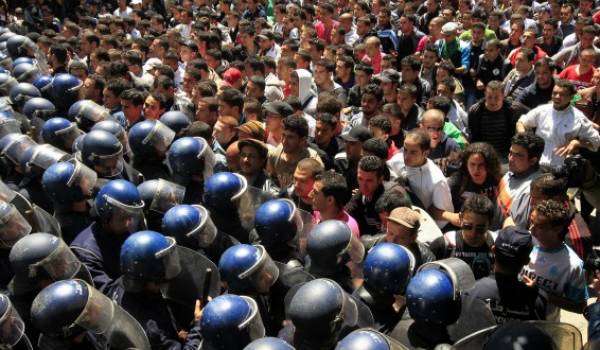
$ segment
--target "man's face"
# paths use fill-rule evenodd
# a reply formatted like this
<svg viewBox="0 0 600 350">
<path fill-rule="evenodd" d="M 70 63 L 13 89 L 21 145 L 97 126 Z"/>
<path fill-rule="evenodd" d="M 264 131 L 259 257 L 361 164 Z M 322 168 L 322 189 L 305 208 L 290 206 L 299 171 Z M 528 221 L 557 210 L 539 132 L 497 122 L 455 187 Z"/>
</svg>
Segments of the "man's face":
<svg viewBox="0 0 600 350">
<path fill-rule="evenodd" d="M 346 67 L 343 61 L 337 61 L 335 71 L 336 77 L 346 79 L 350 69 Z"/>
<path fill-rule="evenodd" d="M 396 99 L 398 104 L 403 111 L 407 111 L 411 109 L 413 106 L 415 102 L 413 97 L 409 93 L 403 92 L 399 92 L 397 95 L 397 99 Z"/>
<path fill-rule="evenodd" d="M 409 33 L 412 31 L 413 27 L 413 25 L 408 18 L 404 17 L 401 17 L 400 20 L 400 28 L 401 32 L 405 33 Z"/>
<path fill-rule="evenodd" d="M 374 95 L 370 94 L 363 94 L 361 100 L 361 104 L 362 110 L 365 115 L 372 115 L 377 112 L 379 105 L 379 103 L 377 99 Z"/>
<path fill-rule="evenodd" d="M 430 145 L 431 149 L 436 148 L 443 138 L 444 133 L 443 130 L 444 121 L 434 120 L 430 119 L 422 121 L 422 128 L 426 130 L 430 136 L 431 140 Z"/>
<path fill-rule="evenodd" d="M 283 119 L 280 115 L 269 112 L 267 112 L 266 119 L 266 129 L 270 132 L 277 132 L 282 129 L 283 123 Z"/>
<path fill-rule="evenodd" d="M 530 215 L 530 225 L 529 229 L 533 237 L 537 239 L 541 245 L 548 244 L 548 245 L 557 240 L 557 237 L 563 228 L 561 227 L 556 227 L 551 225 L 548 218 L 540 213 L 534 209 Z"/>
<path fill-rule="evenodd" d="M 569 104 L 571 100 L 571 96 L 567 88 L 564 88 L 556 85 L 553 89 L 552 95 L 552 99 L 553 103 L 555 109 L 560 110 L 565 109 Z"/>
<path fill-rule="evenodd" d="M 236 134 L 236 129 L 218 119 L 214 126 L 213 132 L 213 136 L 222 146 L 227 145 Z"/>
<path fill-rule="evenodd" d="M 511 31 L 510 35 L 511 39 L 515 40 L 519 39 L 519 41 L 523 33 L 523 29 L 519 24 L 515 23 L 514 22 L 511 26 Z"/>
<path fill-rule="evenodd" d="M 500 89 L 494 90 L 488 88 L 485 92 L 485 105 L 487 109 L 493 112 L 497 111 L 502 107 L 503 101 L 503 93 Z"/>
<path fill-rule="evenodd" d="M 290 95 L 294 96 L 299 97 L 299 80 L 296 76 L 295 78 L 292 74 L 289 85 L 290 89 Z"/>
<path fill-rule="evenodd" d="M 289 130 L 284 129 L 282 142 L 283 146 L 283 150 L 285 153 L 292 154 L 299 152 L 305 147 L 305 138 L 302 138 L 294 132 Z"/>
<path fill-rule="evenodd" d="M 218 110 L 219 116 L 235 115 L 234 113 L 235 111 L 233 110 L 234 108 L 221 99 L 218 102 Z"/>
<path fill-rule="evenodd" d="M 83 69 L 71 69 L 70 72 L 70 74 L 74 75 L 76 77 L 81 81 L 85 81 L 87 77 L 87 74 L 85 70 Z"/>
<path fill-rule="evenodd" d="M 302 169 L 296 168 L 294 175 L 294 193 L 300 198 L 305 199 L 309 199 L 309 193 L 313 190 L 314 180 L 313 174 L 308 171 Z"/>
<path fill-rule="evenodd" d="M 240 156 L 240 173 L 249 176 L 253 176 L 257 174 L 263 169 L 264 159 L 261 159 L 260 155 L 257 149 L 251 146 L 246 146 L 241 148 L 239 158 Z"/>
<path fill-rule="evenodd" d="M 591 69 L 593 66 L 596 60 L 595 59 L 595 55 L 585 52 L 580 55 L 580 67 L 584 69 Z"/>
<path fill-rule="evenodd" d="M 95 88 L 95 81 L 91 79 L 87 78 L 86 80 L 85 78 L 82 88 L 82 93 L 85 99 L 95 100 L 100 92 L 99 90 Z"/>
<path fill-rule="evenodd" d="M 315 127 L 315 136 L 314 140 L 317 145 L 325 146 L 328 145 L 331 140 L 335 135 L 335 129 L 329 125 L 317 119 Z"/>
<path fill-rule="evenodd" d="M 539 86 L 546 87 L 550 85 L 553 78 L 552 73 L 547 65 L 543 65 L 535 69 L 535 77 L 536 81 Z"/>
<path fill-rule="evenodd" d="M 327 200 L 326 196 L 322 193 L 323 186 L 322 182 L 318 180 L 314 181 L 312 190 L 310 193 L 310 197 L 312 200 L 312 209 L 318 211 L 322 211 L 327 208 Z"/>
<path fill-rule="evenodd" d="M 158 120 L 163 111 L 160 106 L 160 102 L 156 100 L 151 96 L 148 96 L 145 101 L 144 104 L 144 117 L 147 119 L 154 120 Z"/>
<path fill-rule="evenodd" d="M 359 36 L 364 35 L 368 32 L 369 28 L 369 26 L 365 23 L 361 21 L 360 20 L 357 24 L 356 29 L 357 33 Z"/>
<path fill-rule="evenodd" d="M 417 80 L 418 76 L 418 72 L 413 70 L 411 66 L 406 65 L 402 65 L 401 69 L 402 75 L 402 81 L 406 83 L 413 83 Z"/>
<path fill-rule="evenodd" d="M 103 92 L 103 101 L 104 105 L 107 109 L 111 110 L 119 106 L 120 104 L 120 98 L 113 93 L 112 91 L 107 88 L 105 88 Z"/>
<path fill-rule="evenodd" d="M 592 34 L 588 33 L 583 33 L 580 38 L 581 49 L 582 48 L 584 49 L 592 47 L 593 42 L 595 37 Z"/>
<path fill-rule="evenodd" d="M 437 56 L 435 53 L 428 50 L 423 51 L 422 59 L 422 63 L 424 68 L 429 69 L 433 68 L 435 64 L 437 61 Z"/>
<path fill-rule="evenodd" d="M 492 61 L 496 59 L 497 58 L 500 51 L 500 49 L 499 48 L 489 44 L 486 44 L 485 50 L 484 53 L 485 57 L 488 61 Z"/>
<path fill-rule="evenodd" d="M 484 31 L 483 29 L 478 27 L 474 27 L 473 29 L 472 27 L 472 41 L 475 43 L 481 43 L 484 38 Z"/>
<path fill-rule="evenodd" d="M 371 78 L 371 76 L 363 71 L 356 71 L 355 74 L 356 81 L 359 86 L 364 86 L 368 84 Z"/>
<path fill-rule="evenodd" d="M 556 31 L 554 27 L 553 26 L 549 24 L 545 24 L 543 27 L 543 37 L 547 39 L 554 37 Z"/>
<path fill-rule="evenodd" d="M 486 243 L 486 233 L 489 227 L 489 221 L 486 216 L 467 211 L 460 214 L 460 218 L 464 241 L 471 247 L 479 247 Z"/>
<path fill-rule="evenodd" d="M 522 146 L 514 144 L 510 146 L 508 157 L 508 163 L 510 171 L 516 174 L 521 174 L 529 170 L 536 163 L 537 159 L 535 158 L 530 159 L 526 148 Z"/>
<path fill-rule="evenodd" d="M 442 96 L 451 99 L 453 98 L 453 93 L 450 89 L 446 84 L 438 84 L 436 91 L 437 96 Z"/>
<path fill-rule="evenodd" d="M 370 172 L 364 171 L 358 168 L 357 175 L 357 179 L 359 187 L 359 190 L 362 195 L 366 197 L 372 197 L 376 190 L 381 185 L 383 181 L 383 177 L 378 176 L 376 172 Z"/>
<path fill-rule="evenodd" d="M 326 84 L 330 81 L 330 74 L 324 66 L 318 65 L 315 68 L 314 76 L 314 80 L 317 85 L 321 85 Z"/>
<path fill-rule="evenodd" d="M 572 11 L 570 7 L 566 6 L 565 6 L 561 8 L 560 12 L 560 16 L 561 22 L 565 24 L 570 22 L 572 19 Z"/>
<path fill-rule="evenodd" d="M 142 105 L 137 106 L 132 103 L 134 102 L 127 100 L 121 99 L 121 108 L 125 116 L 128 120 L 137 120 L 140 116 L 142 112 Z"/>
<path fill-rule="evenodd" d="M 246 95 L 253 98 L 258 99 L 260 99 L 264 96 L 263 91 L 259 86 L 255 84 L 251 81 L 248 81 L 246 88 Z"/>
<path fill-rule="evenodd" d="M 532 62 L 528 60 L 525 54 L 523 53 L 518 53 L 516 59 L 515 67 L 517 71 L 521 73 L 521 74 L 525 74 L 531 70 L 532 66 Z"/>
<path fill-rule="evenodd" d="M 378 21 L 379 25 L 385 25 L 389 24 L 390 20 L 390 19 L 388 15 L 385 11 L 380 11 L 379 15 L 378 16 Z"/>
<path fill-rule="evenodd" d="M 79 49 L 80 53 L 82 56 L 86 56 L 90 54 L 91 52 L 91 46 L 89 42 L 84 38 L 83 37 L 80 41 Z"/>
<path fill-rule="evenodd" d="M 406 166 L 413 167 L 419 167 L 426 163 L 427 157 L 427 151 L 422 150 L 420 146 L 416 141 L 409 137 L 404 140 L 404 161 Z"/>
<path fill-rule="evenodd" d="M 346 141 L 345 144 L 345 149 L 347 156 L 347 158 L 356 162 L 359 160 L 362 154 L 362 143 L 358 141 Z"/>
<path fill-rule="evenodd" d="M 403 246 L 408 247 L 415 242 L 417 235 L 413 234 L 413 230 L 406 226 L 402 225 L 390 220 L 387 220 L 387 229 L 385 238 L 385 242 L 398 244 Z"/>
</svg>

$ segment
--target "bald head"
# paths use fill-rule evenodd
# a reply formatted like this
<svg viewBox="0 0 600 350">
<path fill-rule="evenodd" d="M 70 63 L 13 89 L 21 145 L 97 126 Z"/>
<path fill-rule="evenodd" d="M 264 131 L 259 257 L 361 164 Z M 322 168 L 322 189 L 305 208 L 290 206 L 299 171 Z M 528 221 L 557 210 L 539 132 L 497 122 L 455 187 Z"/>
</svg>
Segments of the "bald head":
<svg viewBox="0 0 600 350">
<path fill-rule="evenodd" d="M 444 119 L 445 119 L 444 113 L 440 110 L 436 109 L 428 109 L 428 110 L 424 112 L 421 118 L 421 123 L 422 125 L 428 122 L 437 123 L 444 123 Z"/>
<path fill-rule="evenodd" d="M 238 172 L 240 169 L 240 151 L 238 145 L 238 141 L 235 141 L 227 147 L 226 152 L 226 157 L 228 168 L 233 172 Z"/>
</svg>

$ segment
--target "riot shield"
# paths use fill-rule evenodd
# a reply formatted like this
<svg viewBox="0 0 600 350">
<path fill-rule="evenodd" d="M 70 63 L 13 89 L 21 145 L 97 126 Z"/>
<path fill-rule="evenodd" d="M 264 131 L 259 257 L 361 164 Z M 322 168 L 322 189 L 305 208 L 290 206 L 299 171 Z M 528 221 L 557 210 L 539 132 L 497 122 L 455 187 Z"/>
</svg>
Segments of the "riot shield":
<svg viewBox="0 0 600 350">
<path fill-rule="evenodd" d="M 298 251 L 301 257 L 307 255 L 306 248 L 309 234 L 315 226 L 313 219 L 312 214 L 308 212 L 298 208 L 297 207 L 295 213 L 296 217 L 296 221 L 298 229 L 296 238 Z"/>
<path fill-rule="evenodd" d="M 4 149 L 0 150 L 1 153 L 5 153 L 6 157 L 11 160 L 15 164 L 19 164 L 22 158 L 25 153 L 29 148 L 37 146 L 37 143 L 27 135 L 21 135 L 13 140 L 13 141 L 6 145 Z"/>
<path fill-rule="evenodd" d="M 128 313 L 118 305 L 100 292 L 85 282 L 81 281 L 85 284 L 88 290 L 88 301 L 83 311 L 74 322 L 77 325 L 94 333 L 104 336 L 112 348 L 119 349 L 150 349 L 150 344 L 143 329 L 137 321 Z"/>
<path fill-rule="evenodd" d="M 447 327 L 450 337 L 454 342 L 468 335 L 483 329 L 496 325 L 496 321 L 492 312 L 488 305 L 484 302 L 475 298 L 463 295 L 461 298 L 461 312 L 457 321 L 453 324 Z"/>
<path fill-rule="evenodd" d="M 261 205 L 267 201 L 276 198 L 273 194 L 264 191 L 256 187 L 248 186 L 244 192 L 243 190 L 237 198 L 232 198 L 232 201 L 237 200 L 239 201 L 238 206 L 238 214 L 243 227 L 245 229 L 250 232 L 254 227 L 254 220 L 256 211 Z M 226 213 L 218 213 L 222 216 Z"/>
<path fill-rule="evenodd" d="M 73 156 L 49 144 L 43 144 L 36 147 L 30 160 L 26 163 L 24 171 L 29 172 L 34 166 L 37 167 L 43 171 L 47 169 L 52 165 L 59 162 L 69 160 Z"/>
<path fill-rule="evenodd" d="M 574 326 L 570 324 L 547 321 L 526 321 L 527 324 L 533 325 L 548 335 L 552 340 L 554 346 L 554 350 L 578 350 L 582 348 L 582 337 L 580 331 Z M 502 326 L 492 326 L 478 331 L 467 336 L 457 341 L 454 345 L 455 350 L 480 350 L 484 348 L 491 335 L 498 330 Z"/>
<path fill-rule="evenodd" d="M 11 189 L 0 179 L 0 200 L 4 201 L 8 203 L 11 203 L 16 196 L 16 192 Z"/>
<path fill-rule="evenodd" d="M 8 118 L 3 118 L 1 119 L 0 120 L 0 138 L 1 138 L 6 135 L 12 133 L 19 133 L 21 132 L 19 123 L 16 119 Z"/>
<path fill-rule="evenodd" d="M 182 203 L 185 195 L 185 187 L 163 179 L 158 179 L 158 184 L 152 200 L 150 204 L 150 210 L 163 214 L 171 208 Z"/>
<path fill-rule="evenodd" d="M 460 259 L 456 258 L 449 258 L 440 260 L 424 264 L 419 268 L 417 272 L 423 270 L 433 268 L 443 270 L 452 279 L 456 294 L 460 293 L 462 291 L 469 290 L 475 286 L 475 278 L 470 266 Z"/>
<path fill-rule="evenodd" d="M 14 205 L 2 202 L 0 203 L 0 207 L 9 207 L 7 211 L 8 212 L 4 217 L 0 219 L 0 246 L 6 249 L 10 249 L 19 239 L 31 233 L 32 226 L 27 221 L 19 212 Z"/>
<path fill-rule="evenodd" d="M 208 296 L 213 297 L 220 295 L 220 277 L 217 266 L 207 258 L 201 254 L 188 248 L 176 245 L 175 248 L 178 261 L 171 261 L 180 264 L 180 272 L 166 283 L 161 286 L 161 292 L 164 298 L 194 308 L 197 299 L 203 300 L 203 306 Z"/>
<path fill-rule="evenodd" d="M 284 286 L 288 288 L 293 288 L 293 287 L 304 283 L 313 280 L 314 276 L 307 272 L 301 265 L 295 266 L 290 266 L 290 265 L 275 261 L 275 264 L 279 270 L 279 275 L 278 282 Z"/>
<path fill-rule="evenodd" d="M 16 345 L 24 337 L 25 327 L 24 322 L 6 295 L 0 293 L 0 305 L 5 306 L 1 317 L 0 318 L 0 348 L 8 347 L 9 349 Z"/>
</svg>

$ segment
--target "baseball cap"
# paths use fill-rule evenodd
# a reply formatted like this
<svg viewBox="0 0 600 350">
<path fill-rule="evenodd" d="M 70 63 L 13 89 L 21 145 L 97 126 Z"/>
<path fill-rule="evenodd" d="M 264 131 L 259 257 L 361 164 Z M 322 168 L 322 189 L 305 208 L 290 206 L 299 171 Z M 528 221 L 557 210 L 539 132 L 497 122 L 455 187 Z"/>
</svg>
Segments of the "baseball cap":
<svg viewBox="0 0 600 350">
<path fill-rule="evenodd" d="M 378 77 L 381 82 L 385 82 L 387 83 L 394 82 L 398 83 L 400 78 L 400 74 L 394 69 L 387 69 L 383 71 L 382 71 Z"/>
<path fill-rule="evenodd" d="M 495 242 L 495 252 L 496 256 L 499 256 L 513 260 L 514 258 L 518 262 L 527 261 L 533 247 L 532 238 L 531 234 L 526 230 L 518 228 L 514 226 L 509 226 L 498 231 L 498 235 Z"/>
<path fill-rule="evenodd" d="M 419 213 L 407 207 L 400 207 L 392 210 L 391 214 L 387 218 L 387 220 L 391 221 L 409 228 L 418 228 L 420 224 L 420 219 L 421 217 Z"/>
<path fill-rule="evenodd" d="M 254 139 L 244 139 L 239 141 L 238 142 L 238 148 L 241 150 L 243 147 L 248 146 L 255 148 L 263 159 L 266 159 L 268 155 L 268 148 L 264 142 Z"/>
<path fill-rule="evenodd" d="M 353 127 L 350 131 L 341 135 L 341 136 L 344 141 L 353 142 L 361 142 L 361 143 L 373 137 L 373 136 L 372 132 L 368 130 L 369 129 L 361 125 L 360 125 Z"/>
<path fill-rule="evenodd" d="M 264 104 L 264 109 L 268 112 L 279 115 L 284 118 L 294 113 L 293 109 L 288 103 L 280 101 L 275 101 Z"/>
<path fill-rule="evenodd" d="M 251 120 L 237 127 L 238 130 L 245 133 L 249 135 L 251 135 L 252 138 L 260 140 L 264 140 L 265 132 L 265 130 L 261 122 L 253 120 Z"/>
<path fill-rule="evenodd" d="M 140 5 L 142 4 L 142 0 L 132 0 L 130 3 L 130 5 Z"/>
<path fill-rule="evenodd" d="M 458 24 L 454 22 L 448 22 L 442 26 L 442 33 L 445 34 L 456 34 L 456 33 L 458 29 Z"/>
<path fill-rule="evenodd" d="M 233 68 L 228 68 L 223 74 L 223 80 L 230 85 L 232 85 L 238 81 L 242 79 L 242 74 L 240 70 L 232 67 Z"/>
</svg>

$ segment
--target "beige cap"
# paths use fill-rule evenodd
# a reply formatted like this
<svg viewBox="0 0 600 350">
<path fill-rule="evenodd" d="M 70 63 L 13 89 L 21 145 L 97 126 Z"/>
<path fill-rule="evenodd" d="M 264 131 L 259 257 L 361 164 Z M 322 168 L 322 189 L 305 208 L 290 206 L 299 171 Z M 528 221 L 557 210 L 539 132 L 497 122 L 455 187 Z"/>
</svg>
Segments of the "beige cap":
<svg viewBox="0 0 600 350">
<path fill-rule="evenodd" d="M 406 207 L 400 207 L 392 210 L 391 214 L 387 218 L 387 220 L 391 221 L 409 228 L 418 228 L 420 223 L 420 215 L 418 212 Z"/>
</svg>

